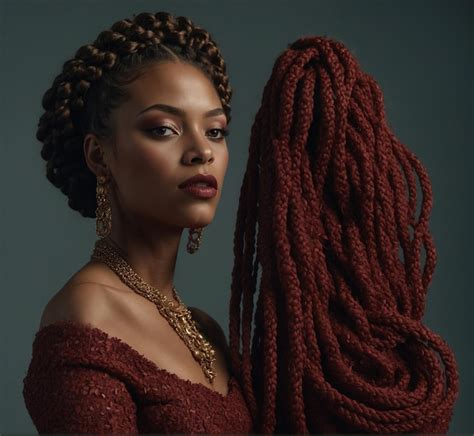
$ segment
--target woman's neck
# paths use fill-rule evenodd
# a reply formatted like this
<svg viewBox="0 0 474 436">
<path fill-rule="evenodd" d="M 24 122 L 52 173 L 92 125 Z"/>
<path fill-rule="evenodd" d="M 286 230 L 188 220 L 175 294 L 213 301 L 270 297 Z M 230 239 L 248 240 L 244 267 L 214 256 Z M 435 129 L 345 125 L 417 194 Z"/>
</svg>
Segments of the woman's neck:
<svg viewBox="0 0 474 436">
<path fill-rule="evenodd" d="M 108 237 L 113 243 L 127 262 L 132 268 L 142 279 L 168 297 L 173 299 L 173 294 L 172 290 L 178 250 L 183 228 L 159 226 L 154 225 L 152 230 L 141 227 L 139 231 L 133 228 L 122 229 L 116 224 Z"/>
</svg>

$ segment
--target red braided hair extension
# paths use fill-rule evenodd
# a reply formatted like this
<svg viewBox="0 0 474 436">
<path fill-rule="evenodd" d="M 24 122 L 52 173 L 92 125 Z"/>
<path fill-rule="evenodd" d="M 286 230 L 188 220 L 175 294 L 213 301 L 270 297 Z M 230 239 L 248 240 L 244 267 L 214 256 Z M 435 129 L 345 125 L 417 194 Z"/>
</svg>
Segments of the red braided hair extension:
<svg viewBox="0 0 474 436">
<path fill-rule="evenodd" d="M 252 128 L 248 162 L 241 190 L 235 231 L 229 333 L 233 368 L 241 379 L 245 396 L 260 432 L 343 432 L 376 433 L 447 432 L 459 387 L 457 365 L 453 353 L 445 341 L 422 324 L 426 295 L 435 268 L 436 253 L 428 224 L 432 203 L 431 183 L 423 164 L 391 132 L 385 118 L 382 92 L 375 80 L 361 70 L 356 60 L 342 43 L 323 37 L 304 37 L 295 42 L 277 58 Z M 417 220 L 416 175 L 420 181 L 422 195 L 421 210 Z M 424 267 L 419 266 L 422 246 L 426 254 Z M 255 311 L 254 303 L 259 271 L 261 275 Z"/>
</svg>

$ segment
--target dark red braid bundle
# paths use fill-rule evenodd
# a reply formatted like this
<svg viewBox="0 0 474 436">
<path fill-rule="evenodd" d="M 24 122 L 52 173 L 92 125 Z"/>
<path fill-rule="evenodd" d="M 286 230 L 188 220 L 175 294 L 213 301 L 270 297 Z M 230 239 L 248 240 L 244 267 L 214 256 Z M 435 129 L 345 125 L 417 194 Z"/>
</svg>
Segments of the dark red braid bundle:
<svg viewBox="0 0 474 436">
<path fill-rule="evenodd" d="M 384 115 L 383 95 L 375 80 L 360 70 L 358 63 L 343 44 L 324 37 L 309 37 L 297 40 L 277 59 L 252 128 L 248 163 L 241 190 L 234 242 L 234 262 L 230 316 L 230 343 L 233 367 L 241 377 L 245 396 L 260 432 L 447 433 L 458 390 L 458 375 L 455 357 L 445 341 L 422 324 L 426 294 L 435 269 L 436 253 L 428 225 L 432 202 L 431 185 L 426 171 L 418 159 L 391 133 Z M 419 178 L 423 196 L 420 214 L 416 219 L 416 174 Z M 420 252 L 423 245 L 426 255 L 424 267 L 420 267 Z M 254 315 L 254 299 L 260 272 L 260 287 Z"/>
</svg>

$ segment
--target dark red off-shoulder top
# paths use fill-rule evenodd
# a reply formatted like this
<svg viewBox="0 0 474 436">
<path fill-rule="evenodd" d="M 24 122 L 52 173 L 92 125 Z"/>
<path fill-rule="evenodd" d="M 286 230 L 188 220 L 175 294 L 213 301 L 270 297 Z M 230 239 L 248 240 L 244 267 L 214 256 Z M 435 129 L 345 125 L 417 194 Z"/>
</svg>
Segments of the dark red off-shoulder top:
<svg viewBox="0 0 474 436">
<path fill-rule="evenodd" d="M 158 368 L 155 364 L 119 338 L 111 336 L 98 328 L 63 319 L 43 327 L 36 333 L 32 347 L 32 356 L 27 373 L 23 380 L 23 395 L 26 407 L 38 433 L 92 433 L 99 434 L 122 433 L 128 434 L 149 433 L 251 433 L 253 427 L 250 415 L 241 392 L 239 383 L 233 374 L 229 379 L 227 395 L 223 395 L 202 384 L 183 379 L 164 369 Z"/>
</svg>

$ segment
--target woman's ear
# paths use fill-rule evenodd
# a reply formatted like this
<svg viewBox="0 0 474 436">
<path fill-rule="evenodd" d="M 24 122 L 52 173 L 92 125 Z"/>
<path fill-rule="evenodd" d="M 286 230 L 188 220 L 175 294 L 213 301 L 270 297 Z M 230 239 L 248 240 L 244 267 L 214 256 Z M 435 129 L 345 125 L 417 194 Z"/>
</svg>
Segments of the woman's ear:
<svg viewBox="0 0 474 436">
<path fill-rule="evenodd" d="M 105 145 L 103 141 L 99 141 L 98 137 L 94 133 L 89 133 L 84 137 L 83 148 L 84 154 L 87 165 L 92 172 L 97 176 L 105 176 L 108 172 L 108 166 L 106 161 L 104 149 Z"/>
</svg>

